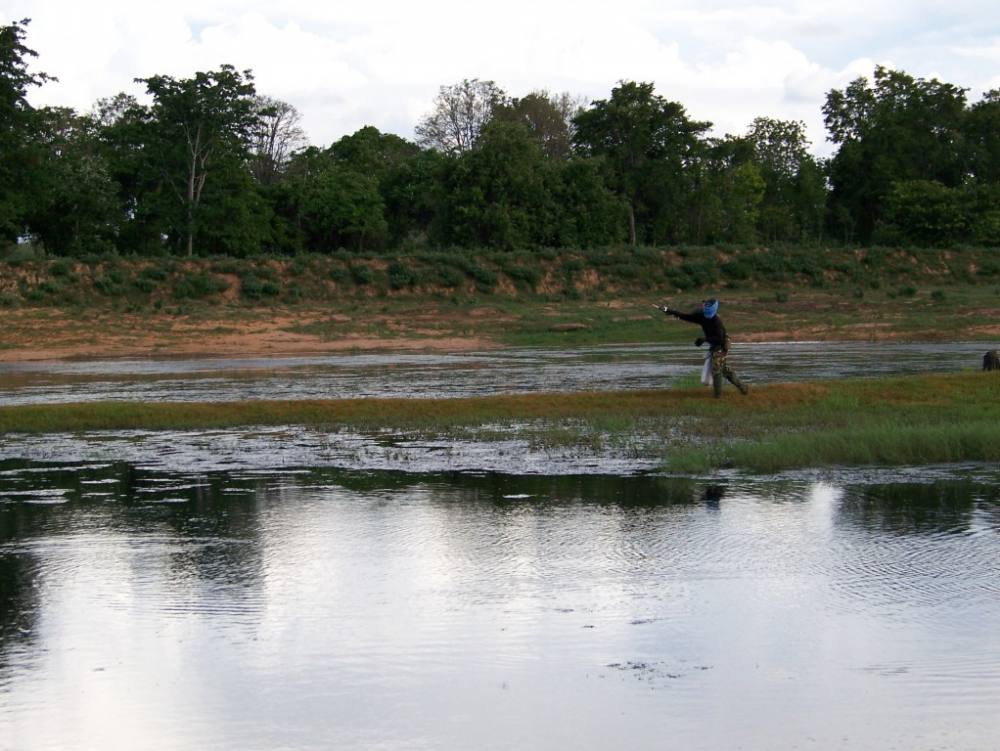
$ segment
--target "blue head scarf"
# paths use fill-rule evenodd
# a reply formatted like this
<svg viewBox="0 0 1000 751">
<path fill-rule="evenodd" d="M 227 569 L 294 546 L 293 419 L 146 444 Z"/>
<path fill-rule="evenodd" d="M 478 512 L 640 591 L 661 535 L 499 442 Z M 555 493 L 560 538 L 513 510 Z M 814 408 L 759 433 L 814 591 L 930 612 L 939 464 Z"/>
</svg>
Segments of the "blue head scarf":
<svg viewBox="0 0 1000 751">
<path fill-rule="evenodd" d="M 718 310 L 719 304 L 718 300 L 714 299 L 710 299 L 703 302 L 703 313 L 706 318 L 711 319 L 715 317 Z"/>
</svg>

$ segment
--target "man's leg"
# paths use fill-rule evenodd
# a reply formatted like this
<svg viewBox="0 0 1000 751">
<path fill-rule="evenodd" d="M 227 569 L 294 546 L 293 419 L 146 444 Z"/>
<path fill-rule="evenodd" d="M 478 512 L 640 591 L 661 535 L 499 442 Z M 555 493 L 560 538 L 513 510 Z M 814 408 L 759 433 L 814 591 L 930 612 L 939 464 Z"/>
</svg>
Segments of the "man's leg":
<svg viewBox="0 0 1000 751">
<path fill-rule="evenodd" d="M 714 396 L 717 398 L 721 397 L 724 371 L 727 369 L 725 363 L 726 351 L 721 349 L 713 349 L 711 354 L 712 356 L 712 381 Z"/>
<path fill-rule="evenodd" d="M 733 385 L 737 387 L 742 394 L 746 395 L 748 392 L 748 386 L 742 383 L 734 371 L 724 362 L 722 368 L 722 373 Z"/>
</svg>

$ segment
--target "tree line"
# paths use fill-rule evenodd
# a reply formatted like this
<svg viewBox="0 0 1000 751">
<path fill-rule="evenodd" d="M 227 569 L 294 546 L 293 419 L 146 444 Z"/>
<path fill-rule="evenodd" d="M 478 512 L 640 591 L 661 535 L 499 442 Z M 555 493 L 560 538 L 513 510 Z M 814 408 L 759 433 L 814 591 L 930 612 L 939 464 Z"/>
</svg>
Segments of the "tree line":
<svg viewBox="0 0 1000 751">
<path fill-rule="evenodd" d="M 729 243 L 863 243 L 938 246 L 954 244 L 1000 245 L 1000 89 L 970 104 L 965 88 L 884 68 L 827 94 L 822 114 L 835 152 L 826 160 L 810 155 L 804 123 L 758 116 L 742 135 L 710 136 L 711 123 L 692 119 L 683 105 L 656 94 L 652 83 L 621 81 L 606 98 L 589 102 L 542 90 L 514 98 L 491 81 L 469 79 L 441 88 L 430 112 L 417 124 L 413 142 L 368 125 L 326 147 L 308 145 L 295 107 L 257 92 L 252 73 L 226 65 L 185 78 L 158 75 L 142 78 L 149 104 L 124 93 L 98 101 L 87 114 L 63 107 L 31 107 L 26 96 L 53 77 L 30 69 L 36 54 L 26 45 L 27 19 L 0 28 L 0 246 L 30 241 L 52 255 L 77 256 L 104 252 L 188 255 L 363 251 L 431 247 L 511 249 Z"/>
</svg>

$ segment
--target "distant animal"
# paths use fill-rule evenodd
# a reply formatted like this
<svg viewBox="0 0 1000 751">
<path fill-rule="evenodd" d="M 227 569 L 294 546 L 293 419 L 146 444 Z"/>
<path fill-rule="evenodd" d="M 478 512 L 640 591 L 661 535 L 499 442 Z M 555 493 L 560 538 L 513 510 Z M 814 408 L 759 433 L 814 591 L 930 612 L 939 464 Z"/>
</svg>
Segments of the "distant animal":
<svg viewBox="0 0 1000 751">
<path fill-rule="evenodd" d="M 983 365 L 982 367 L 983 371 L 992 371 L 996 370 L 1000 371 L 1000 351 L 996 350 L 987 351 L 983 358 Z"/>
</svg>

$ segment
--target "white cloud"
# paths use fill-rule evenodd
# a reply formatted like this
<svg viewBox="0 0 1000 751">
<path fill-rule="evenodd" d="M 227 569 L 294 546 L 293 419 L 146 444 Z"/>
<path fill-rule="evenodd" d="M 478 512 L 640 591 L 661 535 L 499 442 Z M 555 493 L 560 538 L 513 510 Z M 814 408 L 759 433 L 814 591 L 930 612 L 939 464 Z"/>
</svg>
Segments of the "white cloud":
<svg viewBox="0 0 1000 751">
<path fill-rule="evenodd" d="M 980 0 L 954 0 L 945 8 L 929 1 L 773 0 L 765 4 L 712 0 L 621 0 L 617 2 L 509 0 L 501 10 L 457 0 L 337 2 L 324 3 L 288 0 L 279 6 L 260 0 L 177 0 L 169 4 L 120 0 L 12 0 L 0 6 L 0 19 L 33 18 L 26 41 L 41 54 L 35 66 L 61 79 L 31 94 L 37 104 L 62 104 L 86 111 L 97 98 L 123 91 L 142 92 L 131 79 L 160 73 L 181 76 L 227 64 L 253 69 L 259 91 L 287 100 L 300 109 L 313 142 L 323 145 L 368 123 L 407 137 L 441 86 L 469 77 L 490 78 L 516 96 L 538 87 L 605 99 L 618 79 L 654 81 L 660 94 L 683 103 L 692 117 L 714 121 L 717 133 L 740 132 L 758 115 L 805 120 L 817 151 L 825 151 L 821 107 L 826 92 L 872 70 L 874 60 L 892 59 L 911 74 L 925 76 L 932 69 L 948 80 L 977 92 L 997 85 L 996 69 L 982 64 L 997 61 L 1000 48 L 992 5 Z"/>
</svg>

